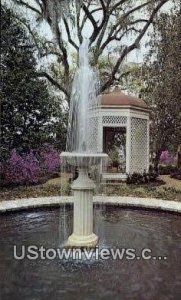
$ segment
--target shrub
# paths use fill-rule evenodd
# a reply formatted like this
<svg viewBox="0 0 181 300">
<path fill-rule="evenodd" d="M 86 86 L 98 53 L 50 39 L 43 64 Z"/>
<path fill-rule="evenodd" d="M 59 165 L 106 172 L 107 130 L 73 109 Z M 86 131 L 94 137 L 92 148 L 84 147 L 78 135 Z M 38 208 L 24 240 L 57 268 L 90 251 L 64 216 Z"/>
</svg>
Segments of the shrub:
<svg viewBox="0 0 181 300">
<path fill-rule="evenodd" d="M 159 167 L 158 171 L 160 175 L 170 175 L 170 174 L 175 172 L 179 169 L 175 166 L 173 165 L 159 165 Z"/>
<path fill-rule="evenodd" d="M 24 169 L 25 181 L 28 183 L 38 183 L 41 172 L 40 166 L 38 161 L 35 155 L 34 155 L 32 150 L 22 158 L 24 159 L 23 164 Z"/>
<path fill-rule="evenodd" d="M 170 177 L 176 179 L 181 180 L 181 169 L 179 170 L 178 170 L 171 174 Z"/>
<path fill-rule="evenodd" d="M 120 161 L 119 154 L 116 148 L 114 149 L 111 150 L 111 152 L 110 150 L 108 154 L 111 161 L 113 167 L 118 167 Z"/>
<path fill-rule="evenodd" d="M 53 148 L 53 146 L 47 144 L 42 146 L 41 149 L 37 151 L 30 150 L 30 153 L 18 154 L 15 149 L 10 153 L 10 157 L 4 163 L 0 165 L 1 185 L 27 185 L 40 183 L 45 182 L 48 178 L 52 177 L 59 171 L 60 167 L 60 159 L 58 151 Z"/>
<path fill-rule="evenodd" d="M 10 157 L 6 163 L 5 165 L 4 172 L 4 176 L 5 184 L 7 185 L 11 184 L 12 185 L 17 185 L 22 184 L 20 185 L 29 184 L 34 184 L 38 182 L 38 180 L 40 173 L 40 168 L 39 163 L 32 151 L 29 153 L 22 156 L 21 156 L 17 153 L 15 149 L 14 148 L 11 153 Z"/>
<path fill-rule="evenodd" d="M 149 173 L 144 172 L 143 174 L 137 173 L 136 172 L 130 175 L 128 175 L 126 183 L 129 184 L 137 184 L 135 185 L 146 184 L 151 182 L 155 182 L 157 181 L 158 175 L 155 173 L 150 171 Z"/>
<path fill-rule="evenodd" d="M 66 182 L 68 183 L 63 184 L 61 188 L 61 195 L 69 195 L 67 196 L 71 195 L 71 187 L 70 183 Z"/>
<path fill-rule="evenodd" d="M 40 149 L 39 153 L 39 157 L 42 170 L 46 175 L 52 175 L 60 171 L 60 156 L 59 152 L 55 149 L 54 149 L 52 145 L 46 144 Z"/>
<path fill-rule="evenodd" d="M 168 152 L 170 151 L 162 151 L 160 158 L 160 163 L 162 164 L 169 165 L 174 164 L 174 157 Z"/>
</svg>

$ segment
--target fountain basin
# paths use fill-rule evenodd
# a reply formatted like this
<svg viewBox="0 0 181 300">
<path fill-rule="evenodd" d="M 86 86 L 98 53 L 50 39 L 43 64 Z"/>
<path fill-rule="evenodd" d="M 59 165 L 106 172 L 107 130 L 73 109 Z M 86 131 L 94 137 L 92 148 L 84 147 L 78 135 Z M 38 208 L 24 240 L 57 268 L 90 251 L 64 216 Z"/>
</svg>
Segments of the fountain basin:
<svg viewBox="0 0 181 300">
<path fill-rule="evenodd" d="M 61 158 L 67 163 L 73 166 L 76 166 L 80 168 L 88 168 L 89 166 L 96 165 L 100 164 L 100 163 L 103 159 L 104 161 L 108 159 L 108 155 L 105 153 L 93 153 L 75 152 L 62 152 L 60 155 Z"/>
<path fill-rule="evenodd" d="M 19 260 L 13 259 L 13 245 L 17 245 L 17 253 L 20 257 L 22 245 L 32 245 L 43 246 L 47 249 L 52 248 L 57 248 L 72 231 L 72 220 L 73 210 L 71 205 L 60 205 L 60 209 L 51 207 L 44 209 L 37 208 L 18 212 L 10 212 L 1 214 L 0 223 L 0 246 L 1 266 L 0 270 L 1 284 L 0 294 L 2 299 L 48 299 L 55 300 L 95 299 L 99 300 L 112 299 L 136 300 L 145 299 L 180 299 L 180 250 L 179 246 L 181 235 L 180 229 L 181 223 L 180 215 L 167 212 L 161 212 L 118 207 L 113 205 L 95 206 L 94 211 L 95 225 L 94 232 L 100 236 L 99 246 L 107 249 L 135 248 L 138 252 L 145 248 L 151 248 L 153 255 L 167 255 L 167 260 L 123 260 L 111 258 L 107 260 L 92 258 L 91 260 L 59 259 L 58 255 L 54 260 L 45 259 L 30 260 L 26 258 Z M 65 229 L 62 223 L 65 217 L 67 221 Z"/>
</svg>

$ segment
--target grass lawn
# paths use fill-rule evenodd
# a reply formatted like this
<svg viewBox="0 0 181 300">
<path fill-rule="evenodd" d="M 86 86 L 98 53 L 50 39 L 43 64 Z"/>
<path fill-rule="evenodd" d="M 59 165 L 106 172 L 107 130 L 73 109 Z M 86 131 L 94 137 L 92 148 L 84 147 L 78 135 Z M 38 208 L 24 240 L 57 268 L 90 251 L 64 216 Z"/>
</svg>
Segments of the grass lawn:
<svg viewBox="0 0 181 300">
<path fill-rule="evenodd" d="M 181 180 L 179 180 L 172 178 L 168 175 L 162 175 L 160 176 L 161 180 L 163 180 L 165 182 L 167 187 L 176 188 L 174 189 L 181 190 Z"/>
<path fill-rule="evenodd" d="M 161 185 L 157 186 L 149 184 L 150 185 L 127 185 L 124 183 L 116 185 L 109 185 L 104 188 L 103 192 L 109 196 L 111 195 L 139 197 L 155 198 L 159 198 L 169 200 L 181 201 L 181 181 L 171 178 L 167 175 L 164 175 L 159 178 L 165 182 L 165 183 Z M 26 187 L 24 186 L 13 188 L 3 188 L 0 192 L 0 200 L 11 200 L 19 198 L 42 197 L 52 196 L 67 195 L 71 195 L 70 184 L 68 183 L 69 175 L 65 175 L 61 177 L 63 178 L 58 178 L 52 179 L 48 181 L 44 184 L 35 186 L 30 186 Z"/>
</svg>

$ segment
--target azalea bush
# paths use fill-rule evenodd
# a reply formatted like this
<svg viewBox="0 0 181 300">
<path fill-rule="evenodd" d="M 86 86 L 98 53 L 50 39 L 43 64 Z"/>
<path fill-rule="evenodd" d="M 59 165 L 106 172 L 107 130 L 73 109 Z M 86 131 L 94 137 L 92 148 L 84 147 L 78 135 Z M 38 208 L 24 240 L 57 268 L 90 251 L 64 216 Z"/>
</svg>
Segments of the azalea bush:
<svg viewBox="0 0 181 300">
<path fill-rule="evenodd" d="M 167 175 L 172 174 L 172 173 L 177 171 L 177 167 L 175 165 L 175 160 L 174 156 L 173 156 L 168 152 L 170 151 L 162 151 L 160 158 L 159 163 L 158 171 L 160 175 Z"/>
<path fill-rule="evenodd" d="M 48 174 L 51 175 L 60 171 L 60 154 L 52 145 L 46 144 L 40 149 L 39 157 L 41 165 L 42 171 L 44 171 L 44 173 L 48 175 Z"/>
<path fill-rule="evenodd" d="M 15 149 L 11 151 L 11 154 L 9 160 L 5 163 L 4 174 L 4 178 L 5 184 L 11 184 L 15 185 L 22 184 L 20 185 L 29 184 L 33 184 L 38 183 L 41 172 L 40 165 L 35 155 L 34 155 L 32 150 L 27 154 L 21 155 L 17 153 Z"/>
<path fill-rule="evenodd" d="M 159 163 L 162 164 L 167 165 L 171 165 L 175 163 L 174 157 L 168 152 L 170 151 L 162 151 L 160 158 L 160 159 Z"/>
<path fill-rule="evenodd" d="M 35 151 L 31 150 L 27 153 L 19 154 L 15 149 L 11 151 L 9 159 L 8 159 L 0 165 L 1 181 L 1 185 L 29 185 L 34 184 L 41 183 L 52 177 L 55 173 L 59 172 L 60 168 L 60 157 L 59 152 L 50 145 L 46 144 L 39 149 Z"/>
</svg>

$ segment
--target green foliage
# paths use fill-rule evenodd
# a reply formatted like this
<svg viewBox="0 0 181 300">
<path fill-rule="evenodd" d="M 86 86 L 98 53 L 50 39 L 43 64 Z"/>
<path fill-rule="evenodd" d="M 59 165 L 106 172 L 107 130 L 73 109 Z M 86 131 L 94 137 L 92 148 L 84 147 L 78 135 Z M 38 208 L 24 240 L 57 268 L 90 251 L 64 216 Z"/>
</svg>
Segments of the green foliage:
<svg viewBox="0 0 181 300">
<path fill-rule="evenodd" d="M 61 188 L 61 195 L 67 195 L 67 196 L 71 195 L 71 186 L 69 182 L 66 182 Z"/>
<path fill-rule="evenodd" d="M 129 184 L 136 184 L 134 185 L 146 184 L 152 182 L 157 182 L 158 180 L 158 175 L 156 173 L 152 172 L 146 173 L 146 172 L 142 174 L 138 173 L 134 173 L 130 175 L 128 175 L 126 183 Z"/>
<path fill-rule="evenodd" d="M 159 165 L 158 170 L 160 175 L 168 175 L 173 173 L 177 171 L 178 170 L 177 167 L 176 167 L 173 165 Z"/>
<path fill-rule="evenodd" d="M 181 70 L 180 66 L 181 56 L 181 22 L 180 13 L 162 14 L 155 24 L 154 27 L 154 33 L 151 39 L 151 44 L 150 42 L 151 49 L 146 63 L 147 73 L 147 78 L 145 82 L 145 90 L 143 91 L 143 95 L 151 109 L 151 138 L 152 148 L 156 155 L 155 161 L 157 164 L 162 150 L 168 150 L 171 152 L 175 152 L 181 140 L 181 113 L 180 115 L 181 107 Z"/>
<path fill-rule="evenodd" d="M 135 63 L 131 62 L 133 63 L 128 63 L 123 66 L 123 73 L 119 83 L 121 85 L 122 89 L 129 90 L 129 92 L 130 92 L 139 96 L 141 95 L 141 92 L 144 87 L 144 75 L 145 77 L 144 71 L 145 73 L 144 66 L 140 63 Z"/>
<path fill-rule="evenodd" d="M 109 186 L 106 188 L 106 192 L 108 196 L 116 195 L 117 196 L 123 196 L 136 197 L 151 198 L 155 198 L 169 200 L 173 200 L 180 201 L 181 199 L 181 190 L 179 190 L 165 186 L 158 186 L 160 187 L 149 185 L 132 185 L 134 184 L 126 185 L 121 184 L 117 186 Z"/>
<path fill-rule="evenodd" d="M 111 159 L 111 161 L 113 165 L 113 166 L 117 167 L 119 165 L 120 161 L 119 154 L 116 148 L 111 150 L 110 150 L 108 154 L 110 159 Z"/>
<path fill-rule="evenodd" d="M 70 185 L 66 184 L 61 189 L 60 185 L 56 184 L 58 185 L 49 185 L 29 186 L 23 186 L 12 188 L 2 188 L 0 194 L 0 200 L 9 200 L 26 198 L 37 197 L 43 197 L 56 196 L 60 196 L 60 191 L 62 191 L 62 195 L 70 195 Z"/>
<path fill-rule="evenodd" d="M 150 139 L 151 153 L 153 157 L 153 160 L 156 170 L 158 165 L 160 156 L 163 150 L 169 150 L 174 155 L 181 140 L 181 86 L 181 70 L 180 66 L 181 56 L 181 22 L 180 13 L 174 10 L 168 14 L 162 13 L 159 18 L 153 23 L 153 32 L 150 36 L 150 39 L 148 44 L 149 52 L 143 65 L 129 63 L 124 66 L 123 75 L 120 81 L 121 86 L 130 91 L 138 94 L 141 98 L 145 100 L 150 108 L 150 116 L 151 120 L 150 129 Z"/>
<path fill-rule="evenodd" d="M 6 157 L 12 149 L 16 149 L 20 151 L 25 151 L 36 148 L 43 143 L 47 142 L 56 144 L 56 133 L 60 134 L 64 145 L 57 145 L 64 148 L 65 140 L 65 124 L 65 116 L 62 112 L 60 99 L 50 95 L 47 84 L 44 80 L 40 80 L 37 76 L 37 66 L 34 54 L 35 48 L 31 40 L 27 35 L 25 31 L 17 20 L 13 12 L 5 7 L 2 7 L 1 18 L 1 86 L 0 94 L 2 115 L 1 116 L 1 148 L 2 156 Z"/>
</svg>

